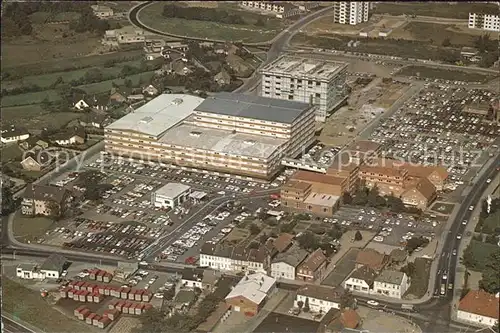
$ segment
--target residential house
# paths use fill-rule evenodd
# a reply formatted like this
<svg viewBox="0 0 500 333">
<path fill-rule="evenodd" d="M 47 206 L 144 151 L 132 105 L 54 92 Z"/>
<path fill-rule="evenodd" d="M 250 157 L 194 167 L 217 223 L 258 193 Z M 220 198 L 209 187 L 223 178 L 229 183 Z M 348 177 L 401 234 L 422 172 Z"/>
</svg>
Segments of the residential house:
<svg viewBox="0 0 500 333">
<path fill-rule="evenodd" d="M 344 281 L 343 287 L 346 289 L 359 292 L 366 293 L 370 293 L 373 288 L 375 279 L 377 276 L 377 272 L 368 266 L 363 266 L 358 268 L 352 272 L 350 276 Z"/>
<path fill-rule="evenodd" d="M 294 307 L 299 307 L 299 302 L 302 302 L 302 308 L 307 302 L 309 305 L 309 307 L 312 312 L 320 313 L 318 312 L 326 313 L 332 309 L 340 309 L 341 301 L 341 297 L 344 291 L 340 288 L 333 288 L 317 285 L 308 284 L 310 285 L 304 285 L 297 290 L 296 297 L 294 301 Z"/>
<path fill-rule="evenodd" d="M 295 280 L 297 276 L 297 268 L 304 260 L 308 255 L 307 251 L 297 246 L 293 246 L 286 251 L 287 252 L 282 252 L 272 259 L 271 268 L 271 276 L 276 279 L 282 279 Z"/>
<path fill-rule="evenodd" d="M 63 146 L 85 144 L 86 135 L 85 130 L 81 127 L 77 127 L 75 128 L 70 128 L 63 132 L 55 134 L 51 139 L 57 144 Z"/>
<path fill-rule="evenodd" d="M 140 93 L 136 94 L 132 94 L 127 96 L 127 102 L 132 103 L 144 100 L 145 98 L 144 94 Z"/>
<path fill-rule="evenodd" d="M 223 68 L 219 73 L 214 76 L 214 80 L 218 85 L 222 86 L 229 85 L 231 82 L 231 76 Z"/>
<path fill-rule="evenodd" d="M 4 126 L 1 131 L 1 135 L 0 139 L 2 143 L 9 143 L 21 141 L 26 140 L 30 137 L 30 134 L 26 129 L 12 125 L 8 126 Z"/>
<path fill-rule="evenodd" d="M 42 272 L 41 273 L 38 266 L 34 264 L 21 264 L 16 267 L 16 277 L 17 277 L 21 279 L 33 280 L 32 279 L 42 280 L 46 277 L 45 276 Z"/>
<path fill-rule="evenodd" d="M 146 61 L 147 60 L 153 60 L 159 58 L 163 56 L 162 52 L 164 49 L 166 44 L 164 40 L 158 39 L 153 40 L 149 39 L 144 42 L 144 47 L 143 47 L 145 54 Z"/>
<path fill-rule="evenodd" d="M 119 29 L 111 30 L 107 30 L 102 41 L 102 45 L 117 46 L 121 44 L 127 44 L 144 43 L 146 39 L 146 35 L 144 31 L 133 26 L 126 26 Z"/>
<path fill-rule="evenodd" d="M 499 299 L 499 292 L 495 295 L 482 290 L 470 290 L 459 302 L 457 314 L 457 319 L 463 321 L 486 326 L 493 326 L 498 323 L 499 317 L 499 310 L 500 306 Z"/>
<path fill-rule="evenodd" d="M 73 107 L 80 111 L 91 108 L 100 111 L 104 111 L 108 110 L 108 106 L 110 101 L 110 97 L 106 94 L 89 96 L 80 94 L 75 94 L 73 97 Z"/>
<path fill-rule="evenodd" d="M 219 244 L 205 243 L 200 250 L 200 267 L 209 267 L 215 270 L 229 271 L 254 272 L 266 272 L 270 264 L 270 255 L 269 250 L 265 247 L 261 247 L 258 249 L 252 249 L 244 247 L 223 246 Z"/>
<path fill-rule="evenodd" d="M 390 257 L 377 251 L 373 249 L 368 248 L 362 250 L 357 254 L 356 261 L 356 268 L 360 268 L 364 266 L 367 266 L 378 272 L 382 270 L 388 262 Z"/>
<path fill-rule="evenodd" d="M 112 87 L 110 93 L 110 97 L 109 95 L 110 102 L 121 103 L 125 103 L 127 100 L 127 96 L 131 94 L 131 89 L 124 87 L 119 87 L 121 88 Z"/>
<path fill-rule="evenodd" d="M 171 49 L 184 52 L 188 50 L 189 48 L 190 47 L 186 44 L 181 42 L 168 42 L 167 44 L 166 42 L 166 47 Z"/>
<path fill-rule="evenodd" d="M 60 278 L 66 264 L 67 260 L 62 256 L 58 254 L 53 254 L 48 257 L 40 267 L 40 271 L 44 274 L 46 278 L 56 279 Z"/>
<path fill-rule="evenodd" d="M 204 271 L 203 269 L 202 288 L 203 290 L 208 292 L 212 292 L 213 291 L 215 287 L 217 282 L 221 276 L 222 275 L 218 272 L 214 270 L 205 269 Z"/>
<path fill-rule="evenodd" d="M 181 274 L 181 283 L 183 287 L 190 288 L 197 288 L 202 289 L 203 287 L 202 282 L 204 271 L 203 269 L 193 268 L 184 268 Z"/>
<path fill-rule="evenodd" d="M 33 150 L 23 154 L 24 159 L 20 162 L 23 169 L 30 171 L 42 171 L 49 166 L 50 166 L 54 158 L 50 153 L 45 150 L 37 149 L 38 150 Z"/>
<path fill-rule="evenodd" d="M 110 7 L 102 5 L 92 5 L 91 8 L 95 16 L 101 19 L 105 19 L 109 18 L 113 16 L 113 9 L 110 8 Z"/>
<path fill-rule="evenodd" d="M 150 84 L 142 90 L 143 94 L 147 96 L 155 96 L 159 93 L 158 89 L 154 86 Z"/>
<path fill-rule="evenodd" d="M 373 289 L 375 293 L 383 295 L 389 297 L 401 299 L 406 292 L 409 286 L 408 276 L 404 273 L 399 271 L 389 270 L 384 270 L 377 276 L 375 280 Z"/>
<path fill-rule="evenodd" d="M 427 207 L 435 200 L 437 196 L 436 187 L 426 178 L 422 178 L 413 182 L 415 183 L 411 185 L 408 184 L 405 188 L 407 189 L 401 194 L 401 199 L 404 204 L 408 206 L 412 206 L 423 210 Z"/>
<path fill-rule="evenodd" d="M 25 151 L 33 150 L 46 149 L 50 146 L 49 145 L 48 143 L 34 136 L 31 136 L 26 140 L 18 144 L 20 148 L 21 148 Z"/>
<path fill-rule="evenodd" d="M 286 251 L 289 247 L 290 248 L 293 243 L 294 235 L 287 233 L 282 233 L 273 241 L 273 245 L 276 250 L 281 253 Z"/>
<path fill-rule="evenodd" d="M 100 113 L 88 113 L 83 116 L 83 117 L 79 119 L 79 125 L 85 127 L 89 127 L 99 129 L 103 129 L 109 119 L 107 115 Z"/>
<path fill-rule="evenodd" d="M 65 211 L 69 206 L 72 200 L 72 197 L 67 189 L 53 186 L 37 185 L 30 183 L 26 186 L 23 196 L 21 207 L 21 211 L 23 215 L 33 216 L 38 215 L 43 215 L 47 216 L 52 215 L 63 215 Z"/>
<path fill-rule="evenodd" d="M 276 288 L 276 281 L 274 278 L 270 277 L 263 273 L 256 273 L 244 276 L 225 298 L 226 304 L 230 305 L 234 311 L 243 313 L 250 316 L 256 315 L 265 303 L 268 298 Z"/>
<path fill-rule="evenodd" d="M 323 249 L 318 249 L 310 254 L 307 259 L 300 264 L 297 269 L 297 275 L 296 279 L 303 281 L 312 282 L 322 278 L 327 266 L 327 259 L 322 250 Z"/>
</svg>

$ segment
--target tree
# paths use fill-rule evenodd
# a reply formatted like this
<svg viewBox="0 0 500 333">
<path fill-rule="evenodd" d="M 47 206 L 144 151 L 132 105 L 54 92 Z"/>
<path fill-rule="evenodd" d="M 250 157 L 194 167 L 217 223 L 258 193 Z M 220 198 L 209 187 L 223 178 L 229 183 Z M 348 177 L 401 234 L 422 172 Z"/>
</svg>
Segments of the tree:
<svg viewBox="0 0 500 333">
<path fill-rule="evenodd" d="M 350 308 L 354 308 L 355 300 L 355 299 L 351 291 L 347 289 L 345 289 L 340 298 L 340 305 L 341 309 Z"/>
<path fill-rule="evenodd" d="M 355 205 L 366 205 L 368 201 L 368 189 L 363 187 L 359 189 L 358 189 L 355 194 L 352 203 Z"/>
<path fill-rule="evenodd" d="M 414 276 L 415 276 L 416 271 L 416 267 L 414 263 L 413 262 L 409 262 L 406 266 L 401 267 L 400 271 L 404 273 L 409 277 L 411 278 Z"/>
<path fill-rule="evenodd" d="M 155 308 L 152 308 L 147 311 L 143 312 L 139 317 L 141 324 L 141 332 L 145 332 L 160 333 L 165 331 L 164 326 L 166 317 L 164 312 Z"/>
<path fill-rule="evenodd" d="M 6 216 L 15 211 L 17 208 L 19 204 L 19 200 L 14 199 L 13 194 L 11 190 L 8 186 L 2 186 L 2 194 L 1 198 L 2 202 L 2 216 Z"/>
<path fill-rule="evenodd" d="M 405 211 L 405 206 L 401 199 L 392 195 L 387 195 L 386 198 L 387 204 L 390 210 L 395 213 L 400 213 Z"/>
<path fill-rule="evenodd" d="M 300 310 L 302 310 L 303 306 L 304 306 L 304 302 L 303 301 L 299 301 L 298 300 L 297 305 Z"/>
<path fill-rule="evenodd" d="M 308 231 L 306 231 L 301 234 L 297 239 L 298 242 L 300 247 L 304 249 L 314 250 L 318 248 L 319 246 L 319 242 L 315 235 L 312 233 Z"/>
<path fill-rule="evenodd" d="M 249 228 L 251 235 L 257 235 L 261 230 L 255 223 L 251 223 L 253 224 L 250 224 Z"/>
<path fill-rule="evenodd" d="M 339 226 L 335 225 L 327 232 L 327 233 L 329 237 L 330 237 L 333 239 L 338 240 L 342 237 L 343 233 L 343 231 Z"/>
<path fill-rule="evenodd" d="M 265 26 L 265 22 L 264 21 L 260 16 L 255 23 L 256 26 L 260 27 L 264 27 Z"/>
<path fill-rule="evenodd" d="M 443 47 L 447 47 L 451 45 L 450 39 L 451 38 L 447 37 L 442 41 L 442 45 Z"/>
<path fill-rule="evenodd" d="M 269 238 L 269 236 L 265 233 L 263 234 L 259 237 L 259 240 L 260 244 L 264 244 Z"/>
<path fill-rule="evenodd" d="M 410 255 L 412 253 L 418 248 L 427 245 L 429 242 L 426 238 L 422 237 L 412 237 L 407 241 L 406 248 L 406 249 Z"/>
<path fill-rule="evenodd" d="M 50 200 L 46 202 L 46 208 L 50 213 L 49 212 L 50 216 L 51 217 L 55 220 L 59 220 L 62 216 L 63 212 L 62 213 L 61 207 L 57 202 Z"/>
<path fill-rule="evenodd" d="M 356 232 L 354 238 L 355 241 L 361 241 L 363 237 L 362 236 L 362 235 L 359 230 L 357 231 Z"/>
<path fill-rule="evenodd" d="M 342 198 L 342 202 L 346 205 L 348 205 L 352 203 L 353 199 L 350 193 L 346 191 L 345 193 L 344 191 Z"/>
<path fill-rule="evenodd" d="M 486 266 L 482 274 L 482 278 L 479 283 L 480 288 L 490 293 L 495 294 L 500 291 L 500 249 L 496 248 L 498 249 L 490 255 L 487 261 Z"/>
<path fill-rule="evenodd" d="M 250 249 L 258 249 L 260 247 L 260 243 L 255 241 L 254 241 L 250 243 L 248 247 Z"/>
<path fill-rule="evenodd" d="M 304 313 L 305 311 L 306 313 L 310 311 L 309 298 L 306 298 L 305 303 L 303 309 Z"/>
</svg>

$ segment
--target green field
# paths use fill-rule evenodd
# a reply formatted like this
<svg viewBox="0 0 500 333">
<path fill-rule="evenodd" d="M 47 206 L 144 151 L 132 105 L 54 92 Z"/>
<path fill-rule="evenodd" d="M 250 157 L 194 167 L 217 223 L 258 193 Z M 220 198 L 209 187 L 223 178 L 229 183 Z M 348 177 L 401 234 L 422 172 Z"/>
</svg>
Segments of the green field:
<svg viewBox="0 0 500 333">
<path fill-rule="evenodd" d="M 482 12 L 486 11 L 494 13 L 498 16 L 498 6 L 492 3 L 488 4 L 482 2 L 478 3 L 460 2 L 456 3 L 434 2 L 380 2 L 376 4 L 374 11 L 375 14 L 388 14 L 396 16 L 403 15 L 409 15 L 426 16 L 452 18 L 467 19 L 470 12 Z"/>
<path fill-rule="evenodd" d="M 52 16 L 50 13 L 46 12 L 36 12 L 31 15 L 30 16 L 31 21 L 36 24 L 42 24 L 46 22 L 46 21 L 51 22 L 72 21 L 77 20 L 80 16 L 80 14 L 76 12 L 70 12 L 56 13 L 58 14 Z"/>
<path fill-rule="evenodd" d="M 1 162 L 4 163 L 11 161 L 20 161 L 23 154 L 23 152 L 21 148 L 16 144 L 10 144 L 3 147 L 0 152 L 1 154 Z"/>
<path fill-rule="evenodd" d="M 1 100 L 1 104 L 2 108 L 5 107 L 27 105 L 34 104 L 38 104 L 42 102 L 46 97 L 50 101 L 56 101 L 60 99 L 59 93 L 55 90 L 46 90 L 46 91 L 27 93 L 16 95 L 4 96 Z"/>
<path fill-rule="evenodd" d="M 463 33 L 452 25 L 424 22 L 410 22 L 402 29 L 412 34 L 415 39 L 428 41 L 431 40 L 434 45 L 441 46 L 445 39 L 449 39 L 450 45 L 470 46 L 474 46 L 474 40 L 475 36 L 465 33 Z"/>
<path fill-rule="evenodd" d="M 495 252 L 500 250 L 498 246 L 494 244 L 485 243 L 472 239 L 464 253 L 464 258 L 471 257 L 470 264 L 468 268 L 475 271 L 483 272 L 488 262 L 490 256 Z"/>
<path fill-rule="evenodd" d="M 16 87 L 20 87 L 28 85 L 35 85 L 44 88 L 49 88 L 60 76 L 65 83 L 82 78 L 89 69 L 96 68 L 100 70 L 104 77 L 116 77 L 125 65 L 136 67 L 140 65 L 141 61 L 139 60 L 116 63 L 113 67 L 108 68 L 96 67 L 92 67 L 71 71 L 57 72 L 23 77 L 22 79 L 9 81 L 4 80 L 2 83 L 2 89 L 11 89 Z"/>
<path fill-rule="evenodd" d="M 134 75 L 128 76 L 124 79 L 119 79 L 109 80 L 87 85 L 78 86 L 78 88 L 83 90 L 90 94 L 95 93 L 109 92 L 111 90 L 113 82 L 116 84 L 121 85 L 127 80 L 131 80 L 133 85 L 138 85 L 140 80 L 144 83 L 148 82 L 154 75 L 154 71 L 146 72 Z"/>
<path fill-rule="evenodd" d="M 486 82 L 493 79 L 495 77 L 492 75 L 486 75 L 479 73 L 475 73 L 466 71 L 442 69 L 422 66 L 409 66 L 401 69 L 396 75 L 411 76 L 417 76 L 425 78 L 438 79 L 458 81 L 471 82 Z"/>
<path fill-rule="evenodd" d="M 419 298 L 423 297 L 426 293 L 428 288 L 429 281 L 430 267 L 433 261 L 423 258 L 416 258 L 414 262 L 415 266 L 415 276 L 412 277 L 410 286 L 405 294 L 407 295 L 411 294 Z"/>
<path fill-rule="evenodd" d="M 19 126 L 23 126 L 29 129 L 36 129 L 49 128 L 58 129 L 64 126 L 70 122 L 82 116 L 82 113 L 70 112 L 60 112 L 55 114 L 43 110 L 38 104 L 29 105 L 12 107 L 2 107 L 2 121 L 9 124 L 15 124 Z"/>
<path fill-rule="evenodd" d="M 253 25 L 231 25 L 214 22 L 206 21 L 189 20 L 176 18 L 166 18 L 162 16 L 163 6 L 166 4 L 162 2 L 156 2 L 141 11 L 139 16 L 141 21 L 146 25 L 158 30 L 176 35 L 182 36 L 232 41 L 253 42 L 265 42 L 270 40 L 283 30 L 283 26 L 281 20 L 274 18 L 267 19 L 267 27 L 260 27 Z M 250 21 L 254 19 L 257 14 L 242 10 L 238 10 L 236 6 L 232 6 L 229 4 L 220 9 L 236 12 L 244 18 Z"/>
</svg>

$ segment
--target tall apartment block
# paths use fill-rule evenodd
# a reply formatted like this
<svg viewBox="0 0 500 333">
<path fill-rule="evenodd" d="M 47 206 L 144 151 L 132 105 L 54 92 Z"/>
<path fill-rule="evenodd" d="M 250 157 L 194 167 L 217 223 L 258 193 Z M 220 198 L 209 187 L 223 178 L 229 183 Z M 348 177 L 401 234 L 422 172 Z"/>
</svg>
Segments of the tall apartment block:
<svg viewBox="0 0 500 333">
<path fill-rule="evenodd" d="M 365 22 L 369 21 L 370 2 L 364 1 L 357 2 L 353 1 L 336 1 L 332 4 L 334 5 L 334 23 L 347 24 L 352 25 L 356 25 Z"/>
<path fill-rule="evenodd" d="M 264 97 L 269 97 L 277 99 L 299 101 L 316 105 L 316 121 L 324 122 L 327 118 L 328 114 L 334 107 L 345 95 L 345 84 L 348 66 L 346 63 L 290 56 L 285 55 L 277 59 L 260 70 L 262 82 L 260 95 Z"/>
<path fill-rule="evenodd" d="M 489 31 L 496 31 L 496 32 L 500 31 L 500 19 L 499 15 L 490 14 L 474 13 L 469 13 L 469 17 L 468 26 L 470 28 L 479 29 Z"/>
</svg>

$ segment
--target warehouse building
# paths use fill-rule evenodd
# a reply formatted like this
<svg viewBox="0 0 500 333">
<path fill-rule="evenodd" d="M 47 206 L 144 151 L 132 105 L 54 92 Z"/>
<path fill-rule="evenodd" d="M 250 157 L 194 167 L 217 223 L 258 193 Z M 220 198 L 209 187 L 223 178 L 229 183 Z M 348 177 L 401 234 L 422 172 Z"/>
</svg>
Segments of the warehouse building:
<svg viewBox="0 0 500 333">
<path fill-rule="evenodd" d="M 163 208 L 169 208 L 173 209 L 182 204 L 188 197 L 191 191 L 191 187 L 180 183 L 168 183 L 156 191 L 152 193 L 152 199 L 151 201 L 154 207 Z"/>
<path fill-rule="evenodd" d="M 284 55 L 263 68 L 260 72 L 262 81 L 260 95 L 264 97 L 269 97 L 278 99 L 298 101 L 306 103 L 313 103 L 316 107 L 316 121 L 324 122 L 331 111 L 342 101 L 345 96 L 345 83 L 348 65 L 346 63 L 290 56 Z"/>
<path fill-rule="evenodd" d="M 314 107 L 308 104 L 294 101 L 283 101 L 274 99 L 231 93 L 220 93 L 204 100 L 198 97 L 176 94 L 162 94 L 145 105 L 105 128 L 105 148 L 108 153 L 150 161 L 159 161 L 197 168 L 219 171 L 266 179 L 272 178 L 281 168 L 281 157 L 297 157 L 304 148 L 312 144 L 314 140 Z"/>
</svg>

